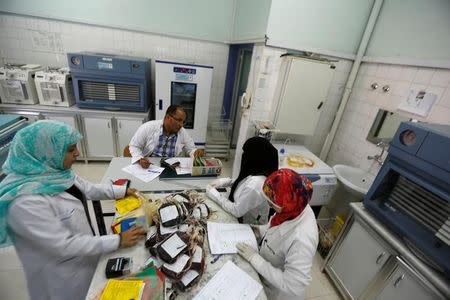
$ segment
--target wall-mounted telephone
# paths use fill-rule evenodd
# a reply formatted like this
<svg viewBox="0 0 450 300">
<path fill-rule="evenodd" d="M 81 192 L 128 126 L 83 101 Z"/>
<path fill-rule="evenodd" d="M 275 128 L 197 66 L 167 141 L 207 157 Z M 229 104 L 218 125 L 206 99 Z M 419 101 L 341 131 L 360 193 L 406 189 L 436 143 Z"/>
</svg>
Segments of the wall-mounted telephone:
<svg viewBox="0 0 450 300">
<path fill-rule="evenodd" d="M 242 108 L 246 109 L 250 108 L 251 100 L 251 95 L 247 95 L 247 94 L 245 91 L 240 98 L 240 103 Z"/>
</svg>

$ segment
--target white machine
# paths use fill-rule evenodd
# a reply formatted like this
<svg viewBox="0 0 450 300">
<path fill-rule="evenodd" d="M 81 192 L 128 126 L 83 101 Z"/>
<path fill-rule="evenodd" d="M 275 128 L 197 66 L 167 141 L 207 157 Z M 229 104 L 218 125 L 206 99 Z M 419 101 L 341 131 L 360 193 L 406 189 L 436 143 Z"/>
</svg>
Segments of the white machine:
<svg viewBox="0 0 450 300">
<path fill-rule="evenodd" d="M 197 146 L 205 146 L 210 97 L 210 93 L 212 80 L 213 67 L 208 66 L 192 65 L 162 61 L 155 61 L 155 119 L 162 119 L 168 107 L 173 104 L 177 104 L 183 106 L 187 114 L 186 122 L 184 127 L 192 138 Z"/>
<path fill-rule="evenodd" d="M 280 161 L 279 168 L 288 168 L 293 170 L 300 174 L 307 176 L 311 180 L 313 187 L 313 194 L 310 203 L 311 206 L 321 206 L 327 204 L 331 198 L 337 186 L 337 179 L 332 168 L 326 164 L 315 155 L 303 146 L 297 145 L 273 144 L 278 149 Z"/>
<path fill-rule="evenodd" d="M 38 99 L 34 82 L 35 73 L 38 71 L 44 69 L 39 65 L 34 64 L 18 65 L 14 65 L 8 64 L 0 68 L 0 96 L 2 100 L 2 103 L 25 104 L 37 104 Z"/>
<path fill-rule="evenodd" d="M 35 83 L 40 105 L 49 105 L 56 106 L 69 107 L 75 104 L 75 101 L 73 93 L 72 79 L 68 68 L 52 69 L 48 67 L 47 71 L 40 71 L 36 72 L 35 77 Z"/>
</svg>

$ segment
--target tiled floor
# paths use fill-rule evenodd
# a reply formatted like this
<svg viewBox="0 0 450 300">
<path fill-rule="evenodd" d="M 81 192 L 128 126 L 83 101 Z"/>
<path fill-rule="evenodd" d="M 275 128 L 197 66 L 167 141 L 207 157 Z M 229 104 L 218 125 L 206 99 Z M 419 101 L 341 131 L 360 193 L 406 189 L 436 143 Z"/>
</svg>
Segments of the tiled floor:
<svg viewBox="0 0 450 300">
<path fill-rule="evenodd" d="M 29 299 L 26 287 L 25 279 L 22 266 L 13 247 L 0 249 L 0 299 L 14 299 L 16 300 Z M 318 252 L 314 259 L 312 274 L 312 281 L 307 291 L 306 299 L 317 299 L 334 300 L 342 299 L 328 278 L 328 276 L 320 271 L 322 260 Z M 93 182 L 99 182 L 107 168 L 108 163 L 104 162 L 91 162 L 87 164 L 81 162 L 76 164 L 72 167 L 78 175 Z M 231 172 L 233 160 L 223 161 L 223 176 L 231 176 Z M 95 219 L 91 212 L 91 220 Z"/>
</svg>

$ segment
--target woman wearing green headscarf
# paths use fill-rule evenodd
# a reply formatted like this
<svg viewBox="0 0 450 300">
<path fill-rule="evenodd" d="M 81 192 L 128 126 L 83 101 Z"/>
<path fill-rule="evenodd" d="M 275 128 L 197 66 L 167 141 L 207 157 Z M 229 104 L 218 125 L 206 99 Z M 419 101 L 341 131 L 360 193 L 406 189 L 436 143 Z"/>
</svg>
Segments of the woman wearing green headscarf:
<svg viewBox="0 0 450 300">
<path fill-rule="evenodd" d="M 145 233 L 142 228 L 135 228 L 118 235 L 95 236 L 87 212 L 86 199 L 93 200 L 121 198 L 127 195 L 134 194 L 136 190 L 120 186 L 94 184 L 80 178 L 70 169 L 79 154 L 76 144 L 80 141 L 81 135 L 77 130 L 61 122 L 49 121 L 39 121 L 17 132 L 11 144 L 7 159 L 2 168 L 7 177 L 0 183 L 0 247 L 13 243 L 23 266 L 26 275 L 28 288 L 31 299 L 84 299 L 87 292 L 99 258 L 101 254 L 113 251 L 120 247 L 133 246 Z"/>
</svg>

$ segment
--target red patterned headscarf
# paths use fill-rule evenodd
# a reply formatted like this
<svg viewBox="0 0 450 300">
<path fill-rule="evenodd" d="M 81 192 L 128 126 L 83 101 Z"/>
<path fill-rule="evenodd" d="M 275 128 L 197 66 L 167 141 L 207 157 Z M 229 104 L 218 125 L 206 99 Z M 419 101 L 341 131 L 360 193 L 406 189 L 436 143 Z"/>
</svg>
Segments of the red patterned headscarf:
<svg viewBox="0 0 450 300">
<path fill-rule="evenodd" d="M 276 226 L 286 221 L 294 219 L 301 214 L 309 202 L 313 191 L 311 182 L 306 176 L 301 175 L 290 169 L 279 169 L 266 178 L 263 187 L 263 191 L 268 198 L 277 206 L 281 208 L 281 212 L 276 212 L 270 221 L 271 227 Z"/>
</svg>

